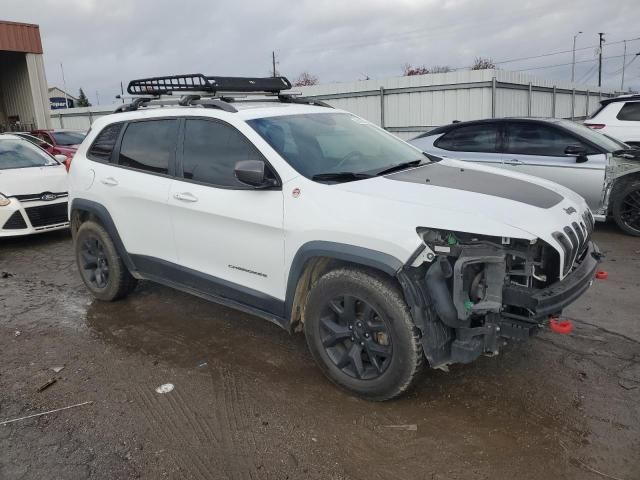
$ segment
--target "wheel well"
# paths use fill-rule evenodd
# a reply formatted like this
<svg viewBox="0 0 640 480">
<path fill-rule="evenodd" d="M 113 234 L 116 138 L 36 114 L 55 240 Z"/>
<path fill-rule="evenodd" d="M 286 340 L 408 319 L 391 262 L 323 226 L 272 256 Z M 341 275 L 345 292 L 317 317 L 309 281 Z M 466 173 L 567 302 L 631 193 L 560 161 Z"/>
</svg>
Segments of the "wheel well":
<svg viewBox="0 0 640 480">
<path fill-rule="evenodd" d="M 86 210 L 78 209 L 74 209 L 71 214 L 70 223 L 70 227 L 72 236 L 75 237 L 76 234 L 81 225 L 87 221 L 93 221 L 97 223 L 102 225 L 102 223 L 98 217 L 93 213 Z"/>
<path fill-rule="evenodd" d="M 610 196 L 609 209 L 609 213 L 612 213 L 613 205 L 615 200 L 619 194 L 628 184 L 636 181 L 640 181 L 640 172 L 636 172 L 620 177 L 615 181 L 614 186 L 611 192 Z"/>
<path fill-rule="evenodd" d="M 341 268 L 348 267 L 372 273 L 380 278 L 391 282 L 402 292 L 399 282 L 396 278 L 381 270 L 373 267 L 357 263 L 324 256 L 316 256 L 306 260 L 301 273 L 297 281 L 295 292 L 292 305 L 289 327 L 291 331 L 300 332 L 304 323 L 304 309 L 307 296 L 314 284 L 323 276 L 331 271 Z"/>
</svg>

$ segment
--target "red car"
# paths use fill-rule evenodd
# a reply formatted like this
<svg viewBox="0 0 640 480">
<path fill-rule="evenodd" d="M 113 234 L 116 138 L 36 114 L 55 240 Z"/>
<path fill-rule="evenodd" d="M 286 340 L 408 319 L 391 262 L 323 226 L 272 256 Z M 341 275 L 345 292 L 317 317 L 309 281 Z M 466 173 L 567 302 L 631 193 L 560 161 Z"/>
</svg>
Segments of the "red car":
<svg viewBox="0 0 640 480">
<path fill-rule="evenodd" d="M 54 155 L 59 154 L 66 155 L 71 161 L 79 145 L 87 134 L 85 132 L 70 130 L 57 129 L 53 130 L 35 130 L 30 133 L 53 146 L 53 152 L 48 152 Z"/>
</svg>

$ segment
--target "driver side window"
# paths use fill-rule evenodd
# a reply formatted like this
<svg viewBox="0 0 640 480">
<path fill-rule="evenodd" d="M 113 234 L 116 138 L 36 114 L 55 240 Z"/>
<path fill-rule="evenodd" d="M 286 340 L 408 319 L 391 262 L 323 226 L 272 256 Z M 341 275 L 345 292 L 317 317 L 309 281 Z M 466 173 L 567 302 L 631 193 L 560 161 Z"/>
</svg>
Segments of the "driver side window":
<svg viewBox="0 0 640 480">
<path fill-rule="evenodd" d="M 535 123 L 510 123 L 508 126 L 508 134 L 505 149 L 506 153 L 527 155 L 550 156 L 565 156 L 565 149 L 570 145 L 580 146 L 584 148 L 588 151 L 593 150 L 570 134 L 565 132 L 561 129 Z"/>
</svg>

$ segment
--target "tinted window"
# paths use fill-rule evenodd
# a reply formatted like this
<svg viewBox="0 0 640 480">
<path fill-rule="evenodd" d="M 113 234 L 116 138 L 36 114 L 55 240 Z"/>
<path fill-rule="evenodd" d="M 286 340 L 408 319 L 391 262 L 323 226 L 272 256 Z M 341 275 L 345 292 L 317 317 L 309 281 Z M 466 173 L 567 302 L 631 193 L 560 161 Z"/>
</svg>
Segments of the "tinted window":
<svg viewBox="0 0 640 480">
<path fill-rule="evenodd" d="M 129 167 L 155 173 L 168 174 L 169 165 L 175 155 L 178 126 L 178 120 L 154 120 L 130 123 L 127 127 L 123 137 L 119 153 L 118 164 Z"/>
<path fill-rule="evenodd" d="M 492 125 L 474 125 L 456 128 L 443 136 L 435 142 L 435 146 L 443 149 L 457 151 L 482 152 L 497 152 L 498 130 L 497 125 Z"/>
<path fill-rule="evenodd" d="M 248 187 L 235 177 L 234 170 L 236 162 L 243 160 L 259 160 L 261 156 L 250 142 L 235 128 L 224 123 L 204 120 L 186 120 L 183 153 L 183 174 L 184 178 L 219 186 L 232 187 Z"/>
<path fill-rule="evenodd" d="M 116 123 L 107 126 L 101 131 L 93 143 L 88 152 L 88 157 L 95 160 L 109 162 L 111 155 L 123 126 L 123 123 Z"/>
<path fill-rule="evenodd" d="M 57 145 L 65 146 L 72 145 L 76 145 L 81 144 L 87 134 L 83 132 L 63 131 L 65 132 L 52 132 L 52 136 L 53 136 Z"/>
<path fill-rule="evenodd" d="M 640 121 L 640 102 L 626 102 L 617 115 L 617 119 L 624 121 Z"/>
<path fill-rule="evenodd" d="M 512 153 L 534 155 L 559 156 L 564 156 L 564 152 L 567 146 L 572 145 L 579 145 L 588 148 L 577 139 L 577 138 L 562 130 L 541 124 L 531 123 L 511 123 L 508 127 L 508 138 L 505 152 Z"/>
<path fill-rule="evenodd" d="M 0 142 L 0 170 L 19 168 L 51 166 L 59 165 L 59 163 L 47 154 L 31 143 L 25 140 L 3 139 Z"/>
</svg>

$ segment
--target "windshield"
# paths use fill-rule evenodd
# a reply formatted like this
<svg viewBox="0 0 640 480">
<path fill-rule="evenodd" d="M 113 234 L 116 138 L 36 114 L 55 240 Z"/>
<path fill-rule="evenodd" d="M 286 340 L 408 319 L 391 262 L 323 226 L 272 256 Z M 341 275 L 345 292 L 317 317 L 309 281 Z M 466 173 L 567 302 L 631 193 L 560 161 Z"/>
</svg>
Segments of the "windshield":
<svg viewBox="0 0 640 480">
<path fill-rule="evenodd" d="M 608 152 L 612 152 L 620 149 L 629 148 L 625 144 L 606 136 L 583 125 L 567 120 L 562 120 L 558 122 L 564 127 L 576 134 L 595 144 Z"/>
<path fill-rule="evenodd" d="M 379 129 L 370 123 L 353 115 L 345 113 L 318 113 L 313 114 L 278 116 L 249 120 L 248 124 L 255 130 L 298 172 L 308 178 L 323 174 L 348 173 L 358 174 L 375 173 L 396 165 L 417 160 L 429 161 L 420 151 L 399 139 Z"/>
<path fill-rule="evenodd" d="M 53 165 L 59 165 L 58 162 L 43 151 L 25 140 L 20 140 L 8 139 L 6 140 L 0 140 L 0 170 L 20 168 L 48 166 Z"/>
<path fill-rule="evenodd" d="M 81 132 L 66 131 L 64 132 L 51 132 L 51 134 L 54 138 L 57 145 L 61 145 L 65 146 L 72 145 L 78 145 L 82 142 L 86 135 L 85 133 Z"/>
</svg>

